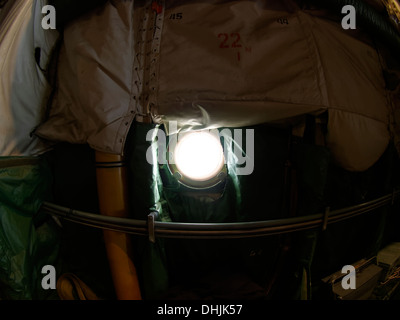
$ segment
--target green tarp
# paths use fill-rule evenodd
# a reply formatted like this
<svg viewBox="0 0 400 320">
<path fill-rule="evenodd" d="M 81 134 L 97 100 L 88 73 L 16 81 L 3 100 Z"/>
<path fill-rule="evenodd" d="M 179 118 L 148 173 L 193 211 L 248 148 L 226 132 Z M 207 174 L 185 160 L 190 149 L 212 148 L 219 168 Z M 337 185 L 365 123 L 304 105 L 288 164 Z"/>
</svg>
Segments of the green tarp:
<svg viewBox="0 0 400 320">
<path fill-rule="evenodd" d="M 45 159 L 20 157 L 2 157 L 0 161 L 0 297 L 4 299 L 41 299 L 49 296 L 51 291 L 44 291 L 41 286 L 41 279 L 46 275 L 41 273 L 43 266 L 55 263 L 58 252 L 58 238 L 53 225 L 47 215 L 38 213 L 43 200 L 51 201 L 52 174 Z"/>
</svg>

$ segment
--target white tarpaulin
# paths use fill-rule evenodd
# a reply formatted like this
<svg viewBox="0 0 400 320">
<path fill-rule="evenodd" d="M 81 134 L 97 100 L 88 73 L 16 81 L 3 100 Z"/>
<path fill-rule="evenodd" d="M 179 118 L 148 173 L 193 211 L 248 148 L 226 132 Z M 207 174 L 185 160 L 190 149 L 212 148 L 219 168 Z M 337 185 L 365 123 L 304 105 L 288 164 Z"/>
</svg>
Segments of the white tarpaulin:
<svg viewBox="0 0 400 320">
<path fill-rule="evenodd" d="M 136 116 L 151 113 L 154 121 L 163 122 L 174 120 L 183 128 L 200 127 L 204 128 L 233 127 L 285 121 L 299 115 L 329 111 L 327 144 L 339 164 L 348 170 L 365 170 L 381 156 L 389 141 L 388 123 L 389 111 L 378 53 L 371 45 L 342 29 L 340 24 L 312 11 L 303 11 L 292 1 L 171 1 L 155 3 L 150 0 L 143 6 L 129 1 L 110 1 L 104 6 L 72 22 L 66 27 L 58 65 L 57 88 L 48 120 L 37 131 L 38 135 L 48 140 L 90 144 L 96 150 L 114 153 L 123 153 L 125 140 L 130 126 Z"/>
<path fill-rule="evenodd" d="M 53 47 L 58 36 L 58 32 L 54 30 L 44 30 L 41 26 L 42 15 L 41 10 L 46 1 L 37 1 L 17 0 L 9 1 L 1 14 L 0 31 L 0 156 L 27 156 L 40 154 L 49 149 L 48 145 L 31 133 L 42 122 L 50 87 L 41 68 L 45 70 Z M 35 55 L 35 48 L 37 53 L 37 59 L 40 49 L 40 61 L 36 62 Z"/>
</svg>

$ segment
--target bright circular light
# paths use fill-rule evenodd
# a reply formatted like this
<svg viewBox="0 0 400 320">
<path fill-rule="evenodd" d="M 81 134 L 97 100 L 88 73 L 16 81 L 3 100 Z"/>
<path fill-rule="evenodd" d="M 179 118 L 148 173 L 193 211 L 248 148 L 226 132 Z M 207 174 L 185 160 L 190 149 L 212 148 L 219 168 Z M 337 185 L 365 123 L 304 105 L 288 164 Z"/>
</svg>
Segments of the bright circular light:
<svg viewBox="0 0 400 320">
<path fill-rule="evenodd" d="M 206 181 L 216 176 L 222 168 L 224 164 L 224 158 L 222 146 L 218 138 L 207 132 L 200 132 L 187 133 L 184 137 L 180 138 L 174 150 L 174 160 L 177 168 L 181 174 L 191 179 L 198 181 Z"/>
</svg>

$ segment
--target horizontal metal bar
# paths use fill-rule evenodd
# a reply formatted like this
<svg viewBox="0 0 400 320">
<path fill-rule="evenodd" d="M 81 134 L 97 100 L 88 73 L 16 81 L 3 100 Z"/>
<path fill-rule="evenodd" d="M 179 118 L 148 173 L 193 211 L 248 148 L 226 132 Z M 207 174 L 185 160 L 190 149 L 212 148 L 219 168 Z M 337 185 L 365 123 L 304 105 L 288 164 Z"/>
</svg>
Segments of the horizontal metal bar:
<svg viewBox="0 0 400 320">
<path fill-rule="evenodd" d="M 223 223 L 202 223 L 172 222 L 154 221 L 154 225 L 151 229 L 151 237 L 174 238 L 211 239 L 224 239 L 257 237 L 273 235 L 313 229 L 321 227 L 324 223 L 330 224 L 345 220 L 374 210 L 384 206 L 390 204 L 399 197 L 400 191 L 398 190 L 390 194 L 364 203 L 337 210 L 330 211 L 327 216 L 327 221 L 324 221 L 325 213 L 282 219 L 277 219 L 260 221 L 256 221 Z M 42 210 L 50 214 L 78 223 L 94 227 L 143 236 L 149 236 L 149 229 L 147 220 L 140 220 L 125 218 L 112 217 L 70 209 L 45 201 L 42 205 Z"/>
</svg>

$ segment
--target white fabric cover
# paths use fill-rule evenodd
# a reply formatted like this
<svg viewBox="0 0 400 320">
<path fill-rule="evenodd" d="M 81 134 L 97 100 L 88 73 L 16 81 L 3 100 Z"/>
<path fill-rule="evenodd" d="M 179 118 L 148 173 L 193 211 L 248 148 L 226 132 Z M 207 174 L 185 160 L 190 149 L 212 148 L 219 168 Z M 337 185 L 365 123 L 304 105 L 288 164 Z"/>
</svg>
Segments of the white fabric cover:
<svg viewBox="0 0 400 320">
<path fill-rule="evenodd" d="M 66 28 L 59 64 L 58 90 L 52 106 L 50 119 L 37 130 L 39 135 L 50 140 L 80 143 L 88 142 L 96 150 L 122 154 L 128 130 L 135 116 L 152 112 L 153 120 L 161 122 L 176 120 L 183 129 L 197 128 L 236 127 L 273 122 L 284 122 L 296 116 L 308 113 L 316 114 L 329 111 L 328 135 L 327 141 L 337 163 L 348 170 L 363 171 L 376 162 L 389 143 L 388 121 L 389 109 L 378 54 L 369 44 L 355 36 L 353 32 L 343 30 L 340 24 L 312 11 L 302 11 L 291 1 L 169 1 L 162 2 L 163 8 L 156 14 L 151 0 L 144 6 L 134 6 L 132 1 L 112 1 L 102 8 L 75 21 Z"/>
<path fill-rule="evenodd" d="M 26 156 L 42 154 L 50 147 L 31 132 L 42 122 L 50 89 L 50 86 L 35 60 L 35 48 L 41 48 L 40 63 L 41 69 L 45 69 L 52 50 L 58 36 L 58 32 L 54 30 L 45 30 L 41 27 L 42 15 L 41 11 L 46 1 L 16 0 L 14 2 L 10 1 L 3 9 L 1 13 L 0 38 L 0 156 Z"/>
<path fill-rule="evenodd" d="M 64 141 L 72 143 L 89 143 L 94 149 L 112 153 L 122 153 L 125 139 L 136 112 L 131 93 L 133 81 L 132 67 L 135 54 L 133 45 L 135 38 L 133 32 L 133 1 L 114 1 L 92 13 L 83 17 L 66 27 L 62 46 L 59 57 L 57 90 L 54 96 L 49 120 L 37 130 L 37 134 L 53 141 Z"/>
</svg>

